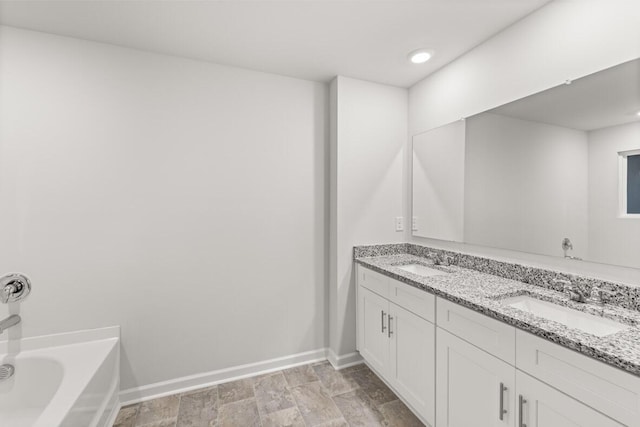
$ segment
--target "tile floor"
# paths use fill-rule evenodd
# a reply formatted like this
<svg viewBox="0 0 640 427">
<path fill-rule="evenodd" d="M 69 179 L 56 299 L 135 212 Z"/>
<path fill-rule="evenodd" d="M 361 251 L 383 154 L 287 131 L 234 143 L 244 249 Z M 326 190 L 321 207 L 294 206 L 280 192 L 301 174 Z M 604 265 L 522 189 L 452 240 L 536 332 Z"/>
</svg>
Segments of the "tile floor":
<svg viewBox="0 0 640 427">
<path fill-rule="evenodd" d="M 122 408 L 113 427 L 243 427 L 308 426 L 329 427 L 364 426 L 420 427 L 424 426 L 382 381 L 364 364 L 337 371 L 327 362 L 320 362 L 184 393 L 161 398 Z"/>
</svg>

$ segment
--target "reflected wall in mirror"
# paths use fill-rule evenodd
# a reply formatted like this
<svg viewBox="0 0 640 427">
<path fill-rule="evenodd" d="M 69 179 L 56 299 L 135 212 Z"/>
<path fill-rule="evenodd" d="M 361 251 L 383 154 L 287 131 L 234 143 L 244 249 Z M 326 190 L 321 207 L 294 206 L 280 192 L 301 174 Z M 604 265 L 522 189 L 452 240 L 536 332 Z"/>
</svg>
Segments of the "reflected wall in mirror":
<svg viewBox="0 0 640 427">
<path fill-rule="evenodd" d="M 418 220 L 413 235 L 532 253 L 585 259 L 589 261 L 640 268 L 640 216 L 637 212 L 640 199 L 640 60 L 634 60 L 451 124 L 414 136 L 413 187 L 413 214 Z M 568 237 L 570 244 L 562 244 Z"/>
<path fill-rule="evenodd" d="M 443 240 L 462 241 L 463 237 L 463 226 L 465 150 L 465 126 L 463 120 L 414 136 L 413 141 L 413 229 L 414 234 Z"/>
</svg>

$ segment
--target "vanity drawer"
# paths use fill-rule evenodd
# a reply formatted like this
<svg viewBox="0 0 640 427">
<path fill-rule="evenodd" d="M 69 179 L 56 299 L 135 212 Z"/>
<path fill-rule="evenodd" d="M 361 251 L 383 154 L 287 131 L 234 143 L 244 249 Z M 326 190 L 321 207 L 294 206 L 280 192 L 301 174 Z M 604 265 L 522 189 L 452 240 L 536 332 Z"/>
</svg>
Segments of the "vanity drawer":
<svg viewBox="0 0 640 427">
<path fill-rule="evenodd" d="M 503 360 L 511 365 L 515 365 L 515 328 L 502 322 L 438 297 L 437 302 L 437 326 L 442 328 L 463 339 L 481 349 Z"/>
<path fill-rule="evenodd" d="M 357 280 L 358 284 L 374 292 L 379 295 L 388 299 L 389 297 L 389 284 L 390 278 L 365 267 L 358 265 L 357 271 L 358 275 Z"/>
<path fill-rule="evenodd" d="M 419 289 L 393 279 L 389 279 L 389 297 L 390 301 L 403 308 L 410 311 L 428 321 L 435 323 L 435 296 L 431 293 Z"/>
<path fill-rule="evenodd" d="M 526 332 L 518 330 L 516 334 L 516 367 L 593 408 L 630 427 L 640 427 L 640 378 L 576 352 Z"/>
</svg>

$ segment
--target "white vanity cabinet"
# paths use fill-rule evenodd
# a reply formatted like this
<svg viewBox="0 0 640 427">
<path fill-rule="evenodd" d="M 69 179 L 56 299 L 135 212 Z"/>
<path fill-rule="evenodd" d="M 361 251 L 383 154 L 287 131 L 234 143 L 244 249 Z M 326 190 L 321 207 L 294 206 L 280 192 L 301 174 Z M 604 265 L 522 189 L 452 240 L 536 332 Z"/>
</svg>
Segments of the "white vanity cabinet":
<svg viewBox="0 0 640 427">
<path fill-rule="evenodd" d="M 619 423 L 590 407 L 544 383 L 518 370 L 516 370 L 516 391 L 518 395 L 517 408 L 518 427 L 624 427 L 624 424 Z"/>
<path fill-rule="evenodd" d="M 529 427 L 533 425 L 570 425 L 593 426 L 625 425 L 631 427 L 640 427 L 640 378 L 534 335 L 518 330 L 516 334 L 516 366 L 518 370 L 518 391 L 538 409 L 530 414 L 535 418 L 535 413 L 542 414 L 544 409 L 555 408 L 562 415 L 570 419 L 570 415 L 581 413 L 588 414 L 594 410 L 607 415 L 620 423 L 612 423 L 591 424 L 586 421 L 580 423 L 577 418 L 574 424 L 560 423 L 556 424 L 526 423 Z M 543 385 L 533 386 L 527 379 L 533 380 L 538 382 L 547 384 L 565 395 L 570 396 L 584 405 L 568 406 L 565 410 L 557 404 L 561 397 L 552 402 L 547 402 L 551 393 L 534 397 L 528 394 L 525 385 L 537 394 Z M 599 418 L 594 414 L 591 418 L 595 420 Z M 539 403 L 532 403 L 539 398 Z M 569 407 L 576 407 L 570 412 Z M 586 415 L 585 420 L 590 418 Z"/>
<path fill-rule="evenodd" d="M 358 351 L 367 362 L 415 412 L 428 425 L 434 426 L 435 408 L 435 325 L 427 319 L 435 317 L 435 299 L 432 295 L 359 266 L 358 271 L 357 305 L 358 327 Z"/>
<path fill-rule="evenodd" d="M 459 427 L 473 425 L 492 427 L 502 426 L 521 427 L 608 427 L 619 426 L 640 427 L 640 379 L 573 351 L 441 298 L 437 298 L 436 418 L 438 427 Z"/>
<path fill-rule="evenodd" d="M 426 421 L 432 426 L 434 425 L 435 365 L 435 354 L 434 350 L 435 338 L 435 325 L 393 303 L 390 303 L 389 327 L 391 330 L 389 368 L 387 372 L 388 380 L 393 387 L 419 414 Z"/>
<path fill-rule="evenodd" d="M 436 345 L 437 351 L 436 364 L 437 368 L 436 389 L 436 414 L 438 427 L 458 427 L 475 426 L 498 427 L 515 426 L 515 369 L 513 365 L 515 358 L 515 328 L 511 326 L 441 298 L 437 298 L 437 336 Z"/>
<path fill-rule="evenodd" d="M 640 427 L 640 378 L 584 355 L 447 300 L 415 288 L 358 265 L 358 349 L 366 361 L 423 420 L 436 427 Z"/>
<path fill-rule="evenodd" d="M 361 355 L 369 364 L 373 368 L 381 374 L 384 374 L 388 368 L 390 352 L 389 351 L 389 340 L 387 335 L 389 308 L 389 301 L 363 287 L 358 290 L 358 349 Z"/>
</svg>

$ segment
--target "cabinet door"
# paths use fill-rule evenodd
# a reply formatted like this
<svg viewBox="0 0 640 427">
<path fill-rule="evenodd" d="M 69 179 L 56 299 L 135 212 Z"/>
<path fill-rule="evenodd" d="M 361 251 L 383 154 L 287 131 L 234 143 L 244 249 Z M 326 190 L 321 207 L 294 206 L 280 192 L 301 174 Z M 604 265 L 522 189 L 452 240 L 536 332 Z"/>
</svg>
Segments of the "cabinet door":
<svg viewBox="0 0 640 427">
<path fill-rule="evenodd" d="M 515 368 L 508 364 L 440 328 L 436 328 L 437 341 L 436 362 L 437 367 L 436 380 L 436 426 L 441 427 L 468 427 L 472 426 L 495 427 L 515 427 Z"/>
<path fill-rule="evenodd" d="M 435 424 L 435 325 L 408 311 L 390 302 L 389 328 L 391 332 L 390 341 L 390 348 L 389 381 L 396 390 L 430 426 Z"/>
<path fill-rule="evenodd" d="M 518 396 L 522 396 L 523 402 L 518 404 L 518 418 L 522 410 L 522 421 L 517 427 L 623 427 L 623 425 L 609 418 L 592 408 L 585 405 L 524 373 L 517 371 L 516 378 Z"/>
<path fill-rule="evenodd" d="M 358 327 L 359 351 L 362 356 L 375 370 L 381 374 L 386 374 L 389 357 L 389 350 L 388 327 L 389 304 L 387 300 L 363 287 L 359 287 L 358 292 Z"/>
</svg>

